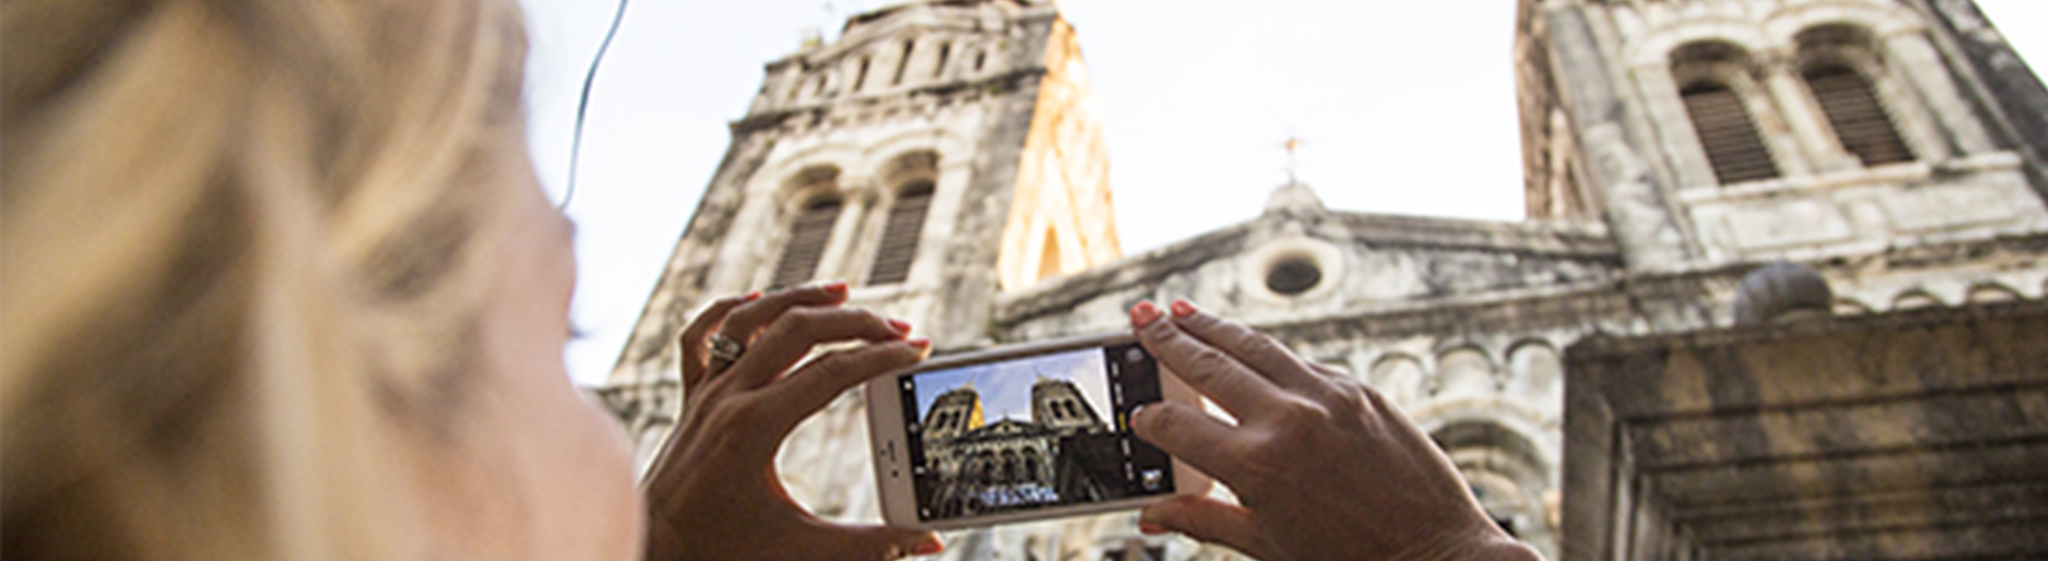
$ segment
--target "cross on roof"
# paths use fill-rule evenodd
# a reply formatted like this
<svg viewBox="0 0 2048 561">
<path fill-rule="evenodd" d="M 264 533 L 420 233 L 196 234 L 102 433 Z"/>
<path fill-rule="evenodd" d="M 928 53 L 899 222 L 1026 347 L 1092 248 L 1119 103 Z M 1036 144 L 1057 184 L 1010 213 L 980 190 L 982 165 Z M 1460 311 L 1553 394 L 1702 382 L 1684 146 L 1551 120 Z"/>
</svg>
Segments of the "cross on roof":
<svg viewBox="0 0 2048 561">
<path fill-rule="evenodd" d="M 1282 143 L 1282 147 L 1286 150 L 1288 158 L 1288 168 L 1287 168 L 1290 184 L 1298 182 L 1298 173 L 1299 169 L 1297 155 L 1298 150 L 1305 142 L 1296 135 L 1290 133 L 1287 139 Z"/>
</svg>

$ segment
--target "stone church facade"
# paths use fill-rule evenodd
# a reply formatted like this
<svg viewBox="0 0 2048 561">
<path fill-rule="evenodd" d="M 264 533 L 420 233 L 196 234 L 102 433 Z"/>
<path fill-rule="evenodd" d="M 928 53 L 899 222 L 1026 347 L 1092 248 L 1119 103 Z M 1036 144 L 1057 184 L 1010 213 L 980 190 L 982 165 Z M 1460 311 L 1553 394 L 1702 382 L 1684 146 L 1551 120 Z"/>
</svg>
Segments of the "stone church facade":
<svg viewBox="0 0 2048 561">
<path fill-rule="evenodd" d="M 695 212 L 608 383 L 592 391 L 628 426 L 644 463 L 672 425 L 680 399 L 672 340 L 697 307 L 715 296 L 821 279 L 849 279 L 853 304 L 913 321 L 941 354 L 1124 328 L 1124 310 L 1137 301 L 1187 298 L 1274 335 L 1307 358 L 1357 375 L 1391 397 L 1447 450 L 1492 518 L 1552 558 L 1597 558 L 1567 545 L 1564 497 L 1567 354 L 1588 338 L 1681 336 L 1733 327 L 1743 277 L 1764 263 L 1794 262 L 1816 273 L 1830 293 L 1822 315 L 1856 318 L 2041 300 L 2048 279 L 2048 93 L 1969 0 L 1521 0 L 1515 30 L 1528 219 L 1502 222 L 1373 214 L 1326 208 L 1307 184 L 1281 185 L 1258 217 L 1134 256 L 1117 247 L 1099 117 L 1075 34 L 1051 4 L 1016 0 L 952 0 L 912 3 L 851 17 L 839 39 L 770 62 L 753 106 L 731 125 L 733 142 Z M 852 391 L 798 428 L 777 459 L 793 497 L 826 518 L 878 520 L 861 399 Z M 1139 536 L 1130 513 L 958 532 L 944 559 L 1233 558 L 1231 552 L 1178 538 Z"/>
</svg>

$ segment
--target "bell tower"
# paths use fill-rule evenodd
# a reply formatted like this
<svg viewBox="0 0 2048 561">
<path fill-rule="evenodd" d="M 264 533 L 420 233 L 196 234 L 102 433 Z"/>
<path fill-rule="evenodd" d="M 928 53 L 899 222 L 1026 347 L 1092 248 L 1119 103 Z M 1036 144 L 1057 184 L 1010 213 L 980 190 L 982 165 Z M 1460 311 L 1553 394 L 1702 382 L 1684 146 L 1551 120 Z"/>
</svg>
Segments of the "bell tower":
<svg viewBox="0 0 2048 561">
<path fill-rule="evenodd" d="M 940 354 L 990 345 L 989 319 L 1000 292 L 1119 258 L 1099 115 L 1074 31 L 1051 3 L 1019 0 L 950 0 L 906 3 L 852 16 L 833 43 L 807 42 L 801 50 L 765 64 L 762 82 L 746 114 L 729 124 L 732 140 L 607 382 L 596 394 L 627 424 L 643 466 L 675 422 L 679 378 L 674 340 L 695 310 L 710 298 L 835 279 L 852 283 L 851 304 L 911 321 Z M 799 428 L 783 450 L 784 478 L 793 497 L 825 516 L 878 517 L 872 494 L 853 491 L 871 487 L 861 400 L 845 396 Z"/>
<path fill-rule="evenodd" d="M 1654 272 L 1776 261 L 1851 260 L 1890 248 L 1991 239 L 2014 233 L 2048 230 L 2042 198 L 2048 190 L 2047 92 L 1970 0 L 1522 0 L 1515 44 L 1529 218 L 1606 223 L 1632 272 Z"/>
</svg>

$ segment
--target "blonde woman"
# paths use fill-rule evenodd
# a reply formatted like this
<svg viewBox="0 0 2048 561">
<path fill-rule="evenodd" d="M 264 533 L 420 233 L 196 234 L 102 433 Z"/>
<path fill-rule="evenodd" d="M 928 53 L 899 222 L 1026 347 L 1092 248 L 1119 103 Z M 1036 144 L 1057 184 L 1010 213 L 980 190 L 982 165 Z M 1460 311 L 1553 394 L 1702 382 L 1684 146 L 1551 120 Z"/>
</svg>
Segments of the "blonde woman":
<svg viewBox="0 0 2048 561">
<path fill-rule="evenodd" d="M 922 357 L 925 342 L 905 340 L 902 324 L 843 307 L 844 285 L 817 286 L 716 305 L 728 337 L 757 348 L 712 377 L 702 329 L 694 330 L 690 435 L 721 437 L 716 443 L 682 439 L 641 501 L 620 429 L 577 396 L 562 368 L 573 272 L 570 224 L 545 201 L 526 159 L 519 91 L 525 46 L 513 0 L 418 1 L 134 0 L 10 0 L 1 7 L 0 270 L 0 414 L 4 414 L 4 552 L 5 559 L 519 559 L 746 558 L 828 553 L 835 559 L 883 559 L 939 547 L 929 533 L 823 523 L 794 506 L 764 477 L 774 442 L 839 388 Z M 875 343 L 782 376 L 815 342 L 864 338 Z"/>
<path fill-rule="evenodd" d="M 679 341 L 686 400 L 680 426 L 638 491 L 620 429 L 578 397 L 561 366 L 574 273 L 570 224 L 545 201 L 526 159 L 519 91 L 525 44 L 514 0 L 12 0 L 0 5 L 0 428 L 0 556 L 10 560 L 73 559 L 218 560 L 634 559 L 885 559 L 940 551 L 931 533 L 821 521 L 787 499 L 773 473 L 772 454 L 795 424 L 850 386 L 921 359 L 930 347 L 903 322 L 844 307 L 843 282 L 719 300 L 695 316 Z M 1353 380 L 1313 369 L 1267 339 L 1178 302 L 1169 317 L 1148 302 L 1133 309 L 1133 327 L 1161 359 L 1238 416 L 1231 426 L 1188 408 L 1154 407 L 1136 417 L 1137 431 L 1235 487 L 1244 506 L 1193 498 L 1152 507 L 1141 520 L 1148 531 L 1179 531 L 1270 559 L 1525 558 L 1527 552 L 1487 523 L 1447 461 L 1393 408 Z M 797 366 L 815 345 L 867 342 Z"/>
</svg>

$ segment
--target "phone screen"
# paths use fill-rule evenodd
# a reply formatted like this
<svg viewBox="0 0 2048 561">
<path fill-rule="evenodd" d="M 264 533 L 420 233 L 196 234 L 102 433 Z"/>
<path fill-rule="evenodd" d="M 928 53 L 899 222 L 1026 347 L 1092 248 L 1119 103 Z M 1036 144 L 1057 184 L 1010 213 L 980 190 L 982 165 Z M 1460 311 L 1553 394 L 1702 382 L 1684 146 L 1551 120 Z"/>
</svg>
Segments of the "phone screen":
<svg viewBox="0 0 2048 561">
<path fill-rule="evenodd" d="M 1161 399 L 1159 372 L 1151 356 L 1136 342 L 982 363 L 909 375 L 899 379 L 918 515 L 923 522 L 1174 493 L 1172 460 L 1166 453 L 1136 438 L 1129 430 L 1130 411 Z"/>
</svg>

